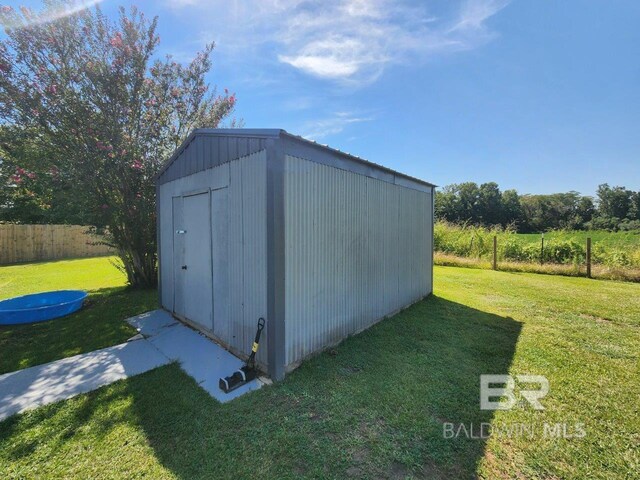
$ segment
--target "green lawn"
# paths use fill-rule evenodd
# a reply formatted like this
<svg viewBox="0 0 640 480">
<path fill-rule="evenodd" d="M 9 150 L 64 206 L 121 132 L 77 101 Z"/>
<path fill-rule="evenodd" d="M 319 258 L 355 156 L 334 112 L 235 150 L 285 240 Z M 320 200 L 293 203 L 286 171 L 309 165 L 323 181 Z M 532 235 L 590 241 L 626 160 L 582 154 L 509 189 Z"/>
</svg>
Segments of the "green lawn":
<svg viewBox="0 0 640 480">
<path fill-rule="evenodd" d="M 469 478 L 635 478 L 640 467 L 640 423 L 638 409 L 640 366 L 640 285 L 575 278 L 444 267 L 435 268 L 435 295 L 306 362 L 284 381 L 223 405 L 213 400 L 174 364 L 78 397 L 0 422 L 0 470 L 5 477 L 148 478 Z M 544 374 L 552 386 L 541 412 L 520 406 L 510 411 L 489 412 L 479 410 L 479 374 Z M 499 435 L 487 439 L 443 438 L 444 423 L 479 425 L 484 422 L 501 427 L 525 423 L 541 430 L 531 437 Z M 552 438 L 542 436 L 543 423 L 584 424 L 585 438 Z"/>
<path fill-rule="evenodd" d="M 90 290 L 90 294 L 82 310 L 65 318 L 36 324 L 19 326 L 0 326 L 0 374 L 124 342 L 135 333 L 134 329 L 121 320 L 158 307 L 155 290 L 133 290 L 125 288 L 125 276 L 112 264 L 116 259 L 110 256 L 90 259 L 73 260 L 0 267 L 0 299 L 47 290 L 70 289 Z"/>
</svg>

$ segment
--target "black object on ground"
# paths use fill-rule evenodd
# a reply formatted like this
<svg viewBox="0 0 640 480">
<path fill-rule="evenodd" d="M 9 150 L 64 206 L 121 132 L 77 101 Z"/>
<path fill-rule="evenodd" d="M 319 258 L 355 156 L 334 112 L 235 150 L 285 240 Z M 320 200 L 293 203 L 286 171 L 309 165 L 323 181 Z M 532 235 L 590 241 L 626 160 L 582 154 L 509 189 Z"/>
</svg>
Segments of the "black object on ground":
<svg viewBox="0 0 640 480">
<path fill-rule="evenodd" d="M 223 392 L 228 393 L 234 390 L 256 378 L 258 373 L 256 367 L 255 357 L 258 350 L 261 333 L 265 325 L 265 321 L 264 318 L 259 318 L 258 323 L 257 330 L 251 353 L 245 365 L 231 375 L 220 379 L 219 382 L 219 387 Z"/>
</svg>

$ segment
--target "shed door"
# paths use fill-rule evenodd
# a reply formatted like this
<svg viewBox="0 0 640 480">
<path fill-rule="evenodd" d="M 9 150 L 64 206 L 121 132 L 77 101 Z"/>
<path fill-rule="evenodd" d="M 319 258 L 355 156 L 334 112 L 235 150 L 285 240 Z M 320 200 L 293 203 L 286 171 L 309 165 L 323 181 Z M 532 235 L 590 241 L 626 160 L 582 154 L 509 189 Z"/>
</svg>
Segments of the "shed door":
<svg viewBox="0 0 640 480">
<path fill-rule="evenodd" d="M 178 246 L 182 245 L 183 252 L 175 251 L 174 273 L 176 286 L 176 296 L 181 295 L 182 299 L 176 298 L 175 305 L 175 313 L 208 329 L 213 331 L 213 309 L 212 286 L 211 253 L 211 220 L 209 192 L 183 197 L 182 212 L 182 221 L 174 218 L 174 226 L 179 225 L 175 231 L 176 241 L 174 245 Z"/>
</svg>

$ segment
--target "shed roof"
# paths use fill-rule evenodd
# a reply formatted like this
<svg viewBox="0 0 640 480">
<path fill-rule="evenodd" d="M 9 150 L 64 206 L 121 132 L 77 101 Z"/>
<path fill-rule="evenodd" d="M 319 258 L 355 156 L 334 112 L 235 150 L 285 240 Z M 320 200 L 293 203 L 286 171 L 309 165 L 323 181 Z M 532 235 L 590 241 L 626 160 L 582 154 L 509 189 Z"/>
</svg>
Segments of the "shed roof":
<svg viewBox="0 0 640 480">
<path fill-rule="evenodd" d="M 375 171 L 429 187 L 435 187 L 436 185 L 378 164 L 366 160 L 359 157 L 288 132 L 283 129 L 206 129 L 195 129 L 173 154 L 156 175 L 156 181 L 161 184 L 201 170 L 204 170 L 266 148 L 266 141 L 270 139 L 281 139 L 288 143 L 321 151 L 347 161 L 340 164 L 340 168 L 346 169 L 359 173 Z M 188 150 L 193 142 L 200 137 L 218 139 L 227 139 L 226 145 L 216 145 L 217 159 L 206 158 L 189 162 L 193 164 L 190 168 L 176 168 L 184 152 Z M 203 157 L 205 151 L 212 146 L 203 145 L 200 149 Z M 315 158 L 306 158 L 312 162 Z M 285 153 L 289 153 L 285 147 Z M 236 140 L 232 142 L 228 140 Z"/>
</svg>

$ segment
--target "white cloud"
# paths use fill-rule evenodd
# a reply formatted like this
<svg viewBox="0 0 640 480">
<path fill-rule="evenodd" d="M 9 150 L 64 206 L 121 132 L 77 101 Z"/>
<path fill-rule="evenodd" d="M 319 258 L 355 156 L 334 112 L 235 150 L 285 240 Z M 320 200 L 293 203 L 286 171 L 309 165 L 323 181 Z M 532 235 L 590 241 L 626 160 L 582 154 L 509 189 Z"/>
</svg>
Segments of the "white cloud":
<svg viewBox="0 0 640 480">
<path fill-rule="evenodd" d="M 195 19 L 206 19 L 206 38 L 216 40 L 221 50 L 226 49 L 244 58 L 259 55 L 290 66 L 301 72 L 318 78 L 359 85 L 373 82 L 389 65 L 423 61 L 433 55 L 471 49 L 491 39 L 493 35 L 485 22 L 507 5 L 508 0 L 469 0 L 456 4 L 458 8 L 436 16 L 430 9 L 434 2 L 419 1 L 412 4 L 404 0 L 175 0 L 171 4 L 172 8 L 188 7 L 185 11 Z"/>
<path fill-rule="evenodd" d="M 468 30 L 482 30 L 486 28 L 485 22 L 508 4 L 510 0 L 467 0 L 464 4 L 462 8 L 457 22 L 450 31 Z"/>
<path fill-rule="evenodd" d="M 319 140 L 328 136 L 342 132 L 347 126 L 358 123 L 367 122 L 375 119 L 371 116 L 364 116 L 351 112 L 338 112 L 331 116 L 309 122 L 302 126 L 303 137 L 313 140 Z"/>
<path fill-rule="evenodd" d="M 67 0 L 66 2 L 62 2 L 47 4 L 41 8 L 35 8 L 26 10 L 27 14 L 20 10 L 22 14 L 18 18 L 15 23 L 11 15 L 4 20 L 0 22 L 4 27 L 16 28 L 37 25 L 54 21 L 74 14 L 94 6 L 102 2 L 104 0 Z M 3 8 L 14 8 L 7 6 L 3 6 Z"/>
</svg>

